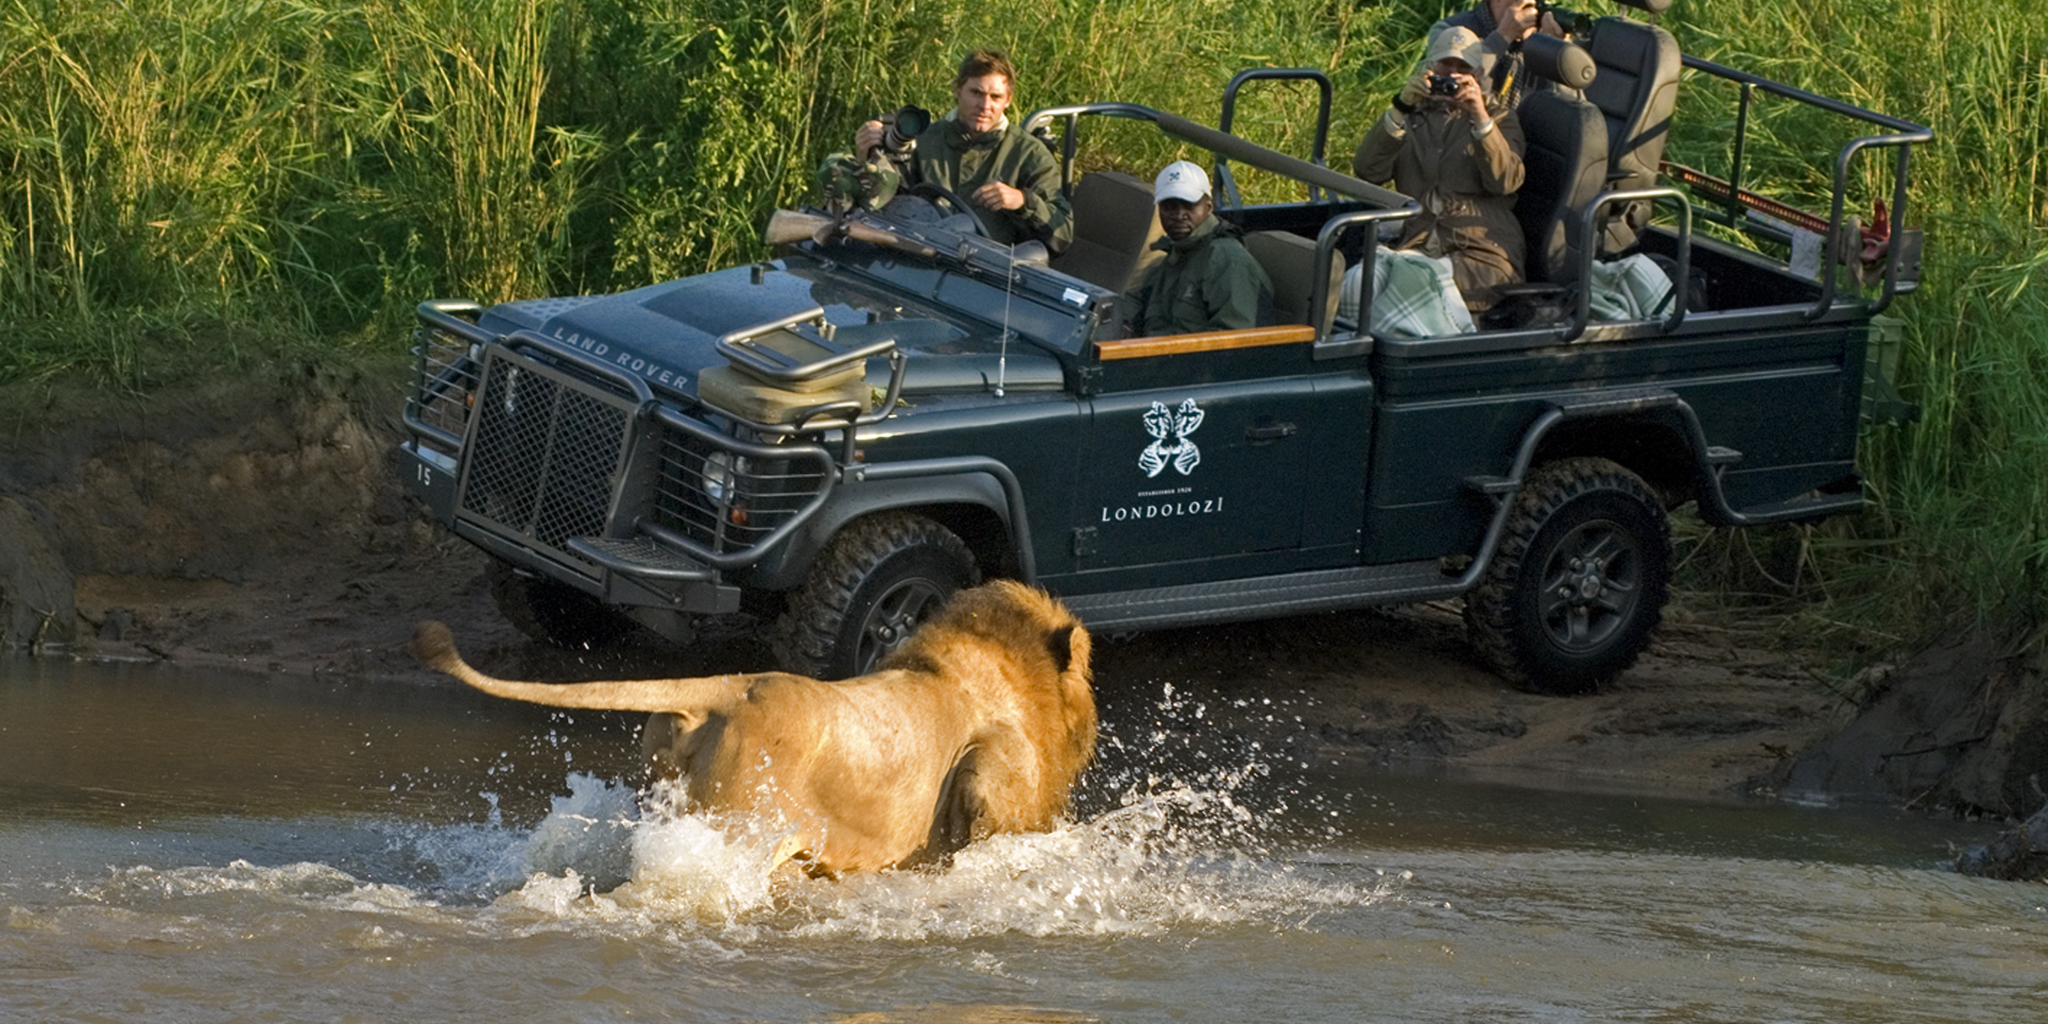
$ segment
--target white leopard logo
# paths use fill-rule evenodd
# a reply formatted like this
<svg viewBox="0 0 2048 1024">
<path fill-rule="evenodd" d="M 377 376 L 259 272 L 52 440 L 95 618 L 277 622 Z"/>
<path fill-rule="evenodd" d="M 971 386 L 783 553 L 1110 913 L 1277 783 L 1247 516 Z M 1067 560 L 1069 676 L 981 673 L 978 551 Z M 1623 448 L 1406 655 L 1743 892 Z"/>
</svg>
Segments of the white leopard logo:
<svg viewBox="0 0 2048 1024">
<path fill-rule="evenodd" d="M 1177 410 L 1155 401 L 1144 417 L 1145 429 L 1155 439 L 1140 453 L 1139 464 L 1148 477 L 1157 477 L 1169 463 L 1183 475 L 1189 475 L 1201 459 L 1199 448 L 1189 437 L 1201 424 L 1204 414 L 1193 399 L 1186 399 Z"/>
</svg>

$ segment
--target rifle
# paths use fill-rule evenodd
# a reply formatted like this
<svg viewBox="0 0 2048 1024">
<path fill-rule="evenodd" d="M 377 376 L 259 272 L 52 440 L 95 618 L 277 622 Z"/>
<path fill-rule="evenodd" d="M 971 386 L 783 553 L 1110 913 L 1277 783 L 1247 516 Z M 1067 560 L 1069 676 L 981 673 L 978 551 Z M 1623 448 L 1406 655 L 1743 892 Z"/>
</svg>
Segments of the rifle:
<svg viewBox="0 0 2048 1024">
<path fill-rule="evenodd" d="M 824 215 L 777 209 L 771 217 L 763 238 L 770 246 L 798 242 L 808 239 L 822 245 L 830 244 L 834 238 L 845 237 L 893 248 L 926 258 L 934 256 L 937 252 L 932 246 L 850 217 L 839 219 Z"/>
</svg>

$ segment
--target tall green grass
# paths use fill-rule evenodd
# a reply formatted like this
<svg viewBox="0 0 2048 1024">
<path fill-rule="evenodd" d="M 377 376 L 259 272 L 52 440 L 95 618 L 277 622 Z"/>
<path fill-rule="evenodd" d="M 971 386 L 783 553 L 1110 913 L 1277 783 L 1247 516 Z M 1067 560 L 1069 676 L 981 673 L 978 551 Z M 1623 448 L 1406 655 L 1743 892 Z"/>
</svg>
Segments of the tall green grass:
<svg viewBox="0 0 2048 1024">
<path fill-rule="evenodd" d="M 1786 590 L 1801 592 L 1811 617 L 1877 638 L 1915 638 L 1969 622 L 2026 626 L 2048 622 L 2048 286 L 2048 31 L 2031 6 L 2002 0 L 1969 3 L 1800 5 L 1752 0 L 1721 0 L 1675 7 L 1672 26 L 1689 52 L 1931 126 L 1936 140 L 1914 154 L 1909 223 L 1926 231 L 1927 258 L 1921 288 L 1893 308 L 1909 325 L 1900 384 L 1923 411 L 1918 424 L 1867 431 L 1862 458 L 1876 500 L 1868 513 L 1790 534 L 1805 560 L 1796 587 L 1784 570 L 1775 574 Z M 1799 156 L 1872 131 L 1760 99 L 1750 165 L 1768 173 L 1780 196 L 1824 212 L 1831 164 L 1814 165 Z M 1727 120 L 1702 107 L 1704 87 L 1687 96 L 1675 150 L 1709 168 L 1726 159 Z M 1889 159 L 1865 157 L 1852 181 L 1866 217 L 1872 197 L 1889 195 Z"/>
<path fill-rule="evenodd" d="M 935 0 L 914 4 L 850 0 L 0 0 L 0 315 L 0 381 L 75 377 L 127 389 L 240 364 L 281 341 L 386 354 L 402 347 L 411 306 L 426 296 L 506 297 L 632 287 L 757 257 L 765 213 L 809 194 L 811 170 L 864 119 L 909 101 L 944 111 L 954 62 L 973 44 L 1008 48 L 1023 71 L 1016 110 L 1093 98 L 1136 101 L 1214 123 L 1222 84 L 1243 66 L 1309 66 L 1331 73 L 1339 90 L 1328 160 L 1338 167 L 1409 67 L 1423 30 L 1450 6 L 1440 0 Z M 1760 543 L 1795 553 L 1775 574 L 1816 618 L 1907 637 L 1973 618 L 2048 622 L 2048 292 L 2048 26 L 2015 0 L 1795 4 L 1785 0 L 1682 0 L 1665 21 L 1690 52 L 1933 126 L 1938 140 L 1915 157 L 1911 222 L 1928 232 L 1924 284 L 1895 308 L 1910 325 L 1902 384 L 1925 412 L 1917 425 L 1871 432 L 1864 453 L 1876 500 L 1869 514 L 1802 531 L 1706 541 L 1701 559 L 1735 560 Z M 1851 137 L 1851 125 L 1760 100 L 1747 161 L 1758 188 L 1811 208 L 1825 200 L 1829 167 L 1811 158 Z M 1242 97 L 1236 130 L 1289 153 L 1308 153 L 1313 90 L 1269 83 Z M 1734 96 L 1691 79 L 1671 155 L 1710 170 L 1726 165 Z M 1187 150 L 1111 121 L 1089 125 L 1089 163 L 1144 174 Z M 1887 162 L 1867 159 L 1856 174 L 1855 210 L 1887 191 Z M 1248 194 L 1271 200 L 1295 186 L 1238 169 Z"/>
</svg>

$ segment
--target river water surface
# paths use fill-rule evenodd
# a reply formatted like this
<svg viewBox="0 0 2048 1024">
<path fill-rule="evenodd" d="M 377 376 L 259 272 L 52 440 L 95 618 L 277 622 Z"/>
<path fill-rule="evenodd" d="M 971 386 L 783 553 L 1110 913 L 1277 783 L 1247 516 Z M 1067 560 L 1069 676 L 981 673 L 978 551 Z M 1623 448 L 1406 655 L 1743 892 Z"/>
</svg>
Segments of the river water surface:
<svg viewBox="0 0 2048 1024">
<path fill-rule="evenodd" d="M 1989 829 L 1901 814 L 1551 792 L 1303 764 L 1218 736 L 1191 750 L 1167 724 L 1194 714 L 1163 690 L 1142 714 L 1118 716 L 1080 798 L 1076 824 L 1049 835 L 1004 838 L 969 848 L 949 871 L 771 884 L 762 870 L 775 836 L 665 810 L 659 794 L 632 794 L 637 716 L 563 714 L 448 690 L 61 662 L 0 661 L 0 1021 L 1301 1021 L 2008 1022 L 2048 1020 L 2048 887 L 1960 878 L 1938 865 Z"/>
</svg>

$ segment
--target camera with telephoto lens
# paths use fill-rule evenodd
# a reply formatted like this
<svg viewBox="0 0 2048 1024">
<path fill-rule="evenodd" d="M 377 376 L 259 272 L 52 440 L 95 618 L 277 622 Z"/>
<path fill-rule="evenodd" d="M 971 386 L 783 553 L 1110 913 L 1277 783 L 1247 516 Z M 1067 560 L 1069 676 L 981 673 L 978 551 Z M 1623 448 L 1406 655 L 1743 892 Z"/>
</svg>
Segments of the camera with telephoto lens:
<svg viewBox="0 0 2048 1024">
<path fill-rule="evenodd" d="M 884 130 L 881 147 L 892 155 L 903 156 L 914 150 L 916 137 L 931 124 L 931 114 L 922 108 L 912 105 L 907 105 L 883 119 Z"/>
<path fill-rule="evenodd" d="M 1594 19 L 1591 15 L 1558 7 L 1543 0 L 1537 0 L 1538 26 L 1540 30 L 1542 16 L 1548 14 L 1555 22 L 1567 38 L 1584 38 L 1590 36 L 1593 30 Z M 1639 6 L 1647 9 L 1655 4 L 1632 3 L 1622 0 L 1625 6 Z"/>
<path fill-rule="evenodd" d="M 1430 73 L 1428 80 L 1428 88 L 1430 96 L 1453 97 L 1458 93 L 1458 80 L 1453 76 L 1444 74 Z"/>
</svg>

